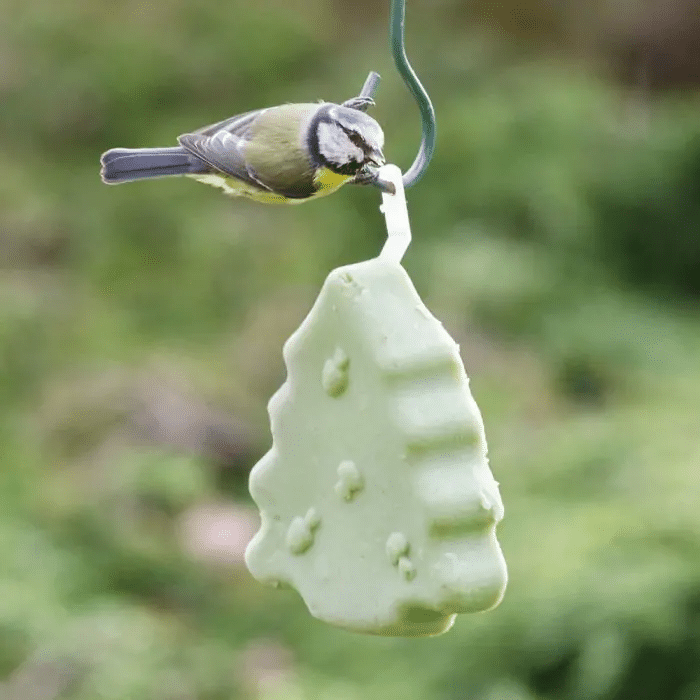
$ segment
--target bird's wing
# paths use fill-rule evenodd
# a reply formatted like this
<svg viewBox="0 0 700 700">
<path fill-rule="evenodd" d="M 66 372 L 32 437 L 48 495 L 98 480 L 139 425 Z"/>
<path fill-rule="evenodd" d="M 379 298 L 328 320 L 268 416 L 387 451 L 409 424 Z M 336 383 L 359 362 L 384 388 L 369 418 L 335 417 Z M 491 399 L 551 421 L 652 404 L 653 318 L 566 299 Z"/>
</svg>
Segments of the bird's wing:
<svg viewBox="0 0 700 700">
<path fill-rule="evenodd" d="M 268 109 L 265 108 L 254 110 L 233 116 L 221 121 L 201 128 L 192 133 L 205 136 L 211 136 L 218 131 L 226 128 L 231 134 L 245 135 L 248 131 L 253 121 L 260 115 Z"/>
<path fill-rule="evenodd" d="M 260 109 L 231 117 L 225 120 L 202 128 L 194 132 L 181 135 L 178 139 L 181 146 L 203 160 L 213 168 L 262 189 L 270 189 L 256 178 L 246 164 L 245 149 L 251 133 L 251 128 L 256 119 L 268 110 Z"/>
</svg>

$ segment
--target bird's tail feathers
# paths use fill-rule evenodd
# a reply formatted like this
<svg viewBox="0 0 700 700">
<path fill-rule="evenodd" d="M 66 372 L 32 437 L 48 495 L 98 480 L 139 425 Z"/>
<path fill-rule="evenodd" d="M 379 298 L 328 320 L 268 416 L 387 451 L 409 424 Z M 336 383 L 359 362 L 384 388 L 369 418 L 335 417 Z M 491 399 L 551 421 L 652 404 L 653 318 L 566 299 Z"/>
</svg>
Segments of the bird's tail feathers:
<svg viewBox="0 0 700 700">
<path fill-rule="evenodd" d="M 161 148 L 143 148 L 137 149 L 117 148 L 109 150 L 101 156 L 101 177 L 105 183 L 114 184 L 141 179 L 206 172 L 208 168 L 206 163 L 181 147 L 165 147 Z"/>
</svg>

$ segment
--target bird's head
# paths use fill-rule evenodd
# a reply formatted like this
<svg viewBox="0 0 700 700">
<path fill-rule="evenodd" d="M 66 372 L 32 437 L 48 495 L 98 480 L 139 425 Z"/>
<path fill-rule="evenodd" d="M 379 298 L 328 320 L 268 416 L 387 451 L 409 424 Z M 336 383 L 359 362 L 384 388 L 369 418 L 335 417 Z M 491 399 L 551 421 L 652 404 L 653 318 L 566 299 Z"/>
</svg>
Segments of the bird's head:
<svg viewBox="0 0 700 700">
<path fill-rule="evenodd" d="M 317 145 L 318 163 L 336 173 L 353 176 L 366 166 L 377 167 L 384 165 L 385 161 L 382 150 L 384 143 L 384 135 L 381 127 L 374 119 L 361 111 L 337 105 L 327 105 L 321 112 L 314 125 L 315 133 L 311 135 L 313 145 Z"/>
</svg>

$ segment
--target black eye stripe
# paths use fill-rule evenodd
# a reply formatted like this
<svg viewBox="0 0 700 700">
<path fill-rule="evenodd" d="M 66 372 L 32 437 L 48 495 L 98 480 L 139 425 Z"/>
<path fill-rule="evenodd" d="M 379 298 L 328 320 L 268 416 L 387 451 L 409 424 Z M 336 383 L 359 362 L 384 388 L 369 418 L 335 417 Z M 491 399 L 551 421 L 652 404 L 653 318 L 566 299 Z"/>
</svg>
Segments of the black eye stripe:
<svg viewBox="0 0 700 700">
<path fill-rule="evenodd" d="M 366 142 L 359 133 L 350 130 L 346 128 L 341 124 L 341 127 L 353 144 L 359 147 L 364 150 L 367 145 Z"/>
</svg>

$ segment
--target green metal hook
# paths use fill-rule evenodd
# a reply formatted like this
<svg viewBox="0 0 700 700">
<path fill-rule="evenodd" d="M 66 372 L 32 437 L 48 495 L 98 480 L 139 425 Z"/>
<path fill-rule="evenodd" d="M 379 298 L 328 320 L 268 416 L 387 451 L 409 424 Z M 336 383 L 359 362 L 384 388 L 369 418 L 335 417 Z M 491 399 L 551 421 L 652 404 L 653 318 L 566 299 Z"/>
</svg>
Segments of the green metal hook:
<svg viewBox="0 0 700 700">
<path fill-rule="evenodd" d="M 436 134 L 436 123 L 434 109 L 427 93 L 408 61 L 405 50 L 404 41 L 405 0 L 392 0 L 391 9 L 390 34 L 390 41 L 395 62 L 398 71 L 417 102 L 420 111 L 422 123 L 422 138 L 419 151 L 411 167 L 403 176 L 404 189 L 412 186 L 422 177 L 430 162 L 434 150 Z"/>
<path fill-rule="evenodd" d="M 411 167 L 402 177 L 404 188 L 412 187 L 424 174 L 433 155 L 436 135 L 436 123 L 434 109 L 427 93 L 417 77 L 406 56 L 404 41 L 405 0 L 392 0 L 391 7 L 389 38 L 397 70 L 414 97 L 419 107 L 422 123 L 422 138 L 419 151 Z M 378 85 L 381 76 L 371 71 L 358 97 L 371 99 Z M 384 183 L 375 176 L 371 176 L 364 181 L 365 184 L 372 184 L 387 192 L 393 192 L 392 183 Z"/>
</svg>

